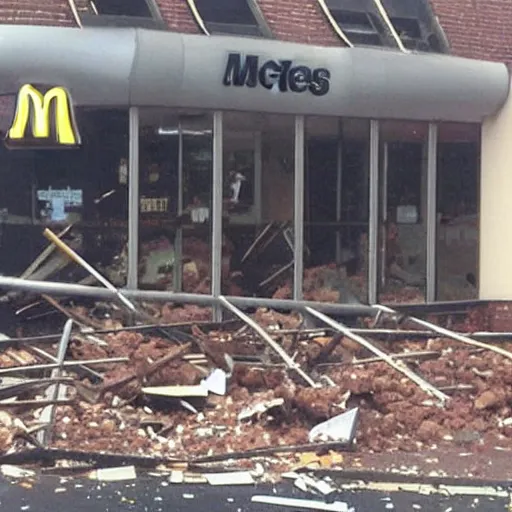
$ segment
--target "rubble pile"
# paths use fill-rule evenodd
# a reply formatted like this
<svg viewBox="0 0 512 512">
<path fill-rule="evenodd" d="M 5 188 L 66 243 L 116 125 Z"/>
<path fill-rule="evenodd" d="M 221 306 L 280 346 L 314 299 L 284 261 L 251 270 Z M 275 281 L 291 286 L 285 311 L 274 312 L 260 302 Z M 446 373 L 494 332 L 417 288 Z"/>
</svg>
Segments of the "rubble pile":
<svg viewBox="0 0 512 512">
<path fill-rule="evenodd" d="M 363 273 L 348 276 L 345 267 L 332 264 L 307 268 L 304 272 L 303 289 L 304 300 L 319 302 L 350 303 L 366 303 L 368 295 L 367 278 Z M 390 281 L 380 297 L 380 301 L 387 304 L 418 303 L 425 302 L 424 290 L 416 286 L 407 285 L 400 281 Z M 289 279 L 273 293 L 273 299 L 292 299 L 292 280 Z"/>
<path fill-rule="evenodd" d="M 160 312 L 154 326 L 123 327 L 120 317 L 113 323 L 114 313 L 93 319 L 104 328 L 93 331 L 74 325 L 63 363 L 39 370 L 35 365 L 55 363 L 59 357 L 59 335 L 50 343 L 43 338 L 0 341 L 0 351 L 0 454 L 13 453 L 37 443 L 36 434 L 44 425 L 45 410 L 56 401 L 49 446 L 55 448 L 152 456 L 185 460 L 208 456 L 225 456 L 262 449 L 310 446 L 312 429 L 347 412 L 357 411 L 356 450 L 360 452 L 419 451 L 435 446 L 463 444 L 471 449 L 489 445 L 512 449 L 512 358 L 489 349 L 474 347 L 442 337 L 374 337 L 370 331 L 364 337 L 447 396 L 443 404 L 408 377 L 351 338 L 324 328 L 305 329 L 301 314 L 282 314 L 263 308 L 250 315 L 316 384 L 313 388 L 294 368 L 287 367 L 286 362 L 249 324 L 233 319 L 217 325 L 210 322 L 208 308 L 146 305 L 146 311 Z M 322 444 L 336 440 L 335 434 L 310 448 L 289 448 L 291 452 L 322 450 Z M 495 342 L 504 351 L 512 351 L 512 342 Z M 48 393 L 49 386 L 59 387 L 57 398 Z M 340 436 L 338 450 L 347 445 Z M 467 325 L 479 321 L 476 313 Z"/>
<path fill-rule="evenodd" d="M 141 244 L 140 280 L 141 286 L 156 289 L 169 290 L 173 289 L 173 270 L 175 262 L 174 246 L 167 237 L 163 236 L 145 243 Z M 189 293 L 209 293 L 209 271 L 211 259 L 210 244 L 198 238 L 188 236 L 183 239 L 183 291 Z"/>
</svg>

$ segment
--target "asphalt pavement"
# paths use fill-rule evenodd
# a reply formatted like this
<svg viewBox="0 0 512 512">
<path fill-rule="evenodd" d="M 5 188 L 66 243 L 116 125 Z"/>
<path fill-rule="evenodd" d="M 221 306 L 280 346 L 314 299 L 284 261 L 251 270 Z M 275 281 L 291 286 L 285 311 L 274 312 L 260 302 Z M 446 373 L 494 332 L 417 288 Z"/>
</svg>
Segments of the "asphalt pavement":
<svg viewBox="0 0 512 512">
<path fill-rule="evenodd" d="M 302 491 L 286 481 L 277 485 L 270 484 L 221 486 L 173 484 L 166 475 L 153 476 L 147 475 L 138 476 L 135 480 L 119 482 L 102 482 L 85 478 L 61 478 L 57 476 L 40 475 L 29 479 L 0 477 L 0 511 L 54 512 L 59 511 L 103 511 L 107 512 L 128 511 L 162 512 L 166 511 L 185 512 L 296 512 L 315 509 L 305 504 L 304 508 L 271 505 L 252 501 L 254 496 L 275 496 L 327 502 L 342 502 L 355 512 L 395 511 L 400 512 L 461 512 L 476 511 L 489 512 L 510 510 L 510 495 L 502 490 L 489 495 L 489 488 L 481 488 L 481 492 L 472 487 L 467 494 L 453 496 L 436 493 L 429 495 L 416 492 L 363 490 L 342 490 L 326 499 Z M 339 503 L 338 511 L 344 507 Z"/>
</svg>

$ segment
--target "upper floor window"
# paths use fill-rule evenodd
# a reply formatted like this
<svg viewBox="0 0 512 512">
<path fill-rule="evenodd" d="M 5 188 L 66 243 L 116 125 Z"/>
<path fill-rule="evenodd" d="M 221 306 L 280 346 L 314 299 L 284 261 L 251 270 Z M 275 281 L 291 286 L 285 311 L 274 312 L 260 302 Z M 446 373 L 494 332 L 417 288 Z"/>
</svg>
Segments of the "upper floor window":
<svg viewBox="0 0 512 512">
<path fill-rule="evenodd" d="M 212 34 L 243 35 L 257 37 L 271 37 L 271 33 L 255 0 L 189 0 L 194 4 L 201 19 L 208 32 Z"/>
<path fill-rule="evenodd" d="M 437 34 L 428 32 L 420 21 L 416 19 L 403 17 L 390 17 L 390 20 L 398 34 L 405 47 L 411 50 L 438 52 L 442 52 L 443 50 Z"/>
<path fill-rule="evenodd" d="M 141 17 L 152 17 L 152 13 L 146 0 L 91 0 L 91 4 L 96 11 L 98 15 L 130 16 Z"/>
<path fill-rule="evenodd" d="M 379 29 L 379 23 L 377 18 L 366 12 L 361 12 L 337 9 L 331 9 L 331 13 L 334 19 L 338 24 L 341 29 L 352 43 L 356 45 L 362 45 L 381 46 L 385 44 L 382 33 Z"/>
<path fill-rule="evenodd" d="M 83 24 L 90 26 L 124 26 L 150 28 L 166 28 L 154 0 L 74 0 L 78 13 Z"/>
<path fill-rule="evenodd" d="M 382 0 L 382 4 L 387 13 L 392 24 L 401 40 L 403 45 L 410 50 L 429 52 L 444 53 L 449 51 L 448 42 L 428 0 Z"/>
<path fill-rule="evenodd" d="M 332 17 L 351 43 L 357 46 L 361 45 L 374 46 L 396 46 L 373 0 L 327 0 L 327 5 Z"/>
<path fill-rule="evenodd" d="M 427 0 L 382 0 L 380 4 L 372 0 L 326 0 L 326 4 L 332 17 L 331 22 L 336 23 L 346 37 L 353 45 L 384 46 L 395 48 L 402 46 L 410 50 L 437 52 L 443 52 L 447 51 L 446 41 L 443 41 L 443 33 L 431 9 Z"/>
</svg>

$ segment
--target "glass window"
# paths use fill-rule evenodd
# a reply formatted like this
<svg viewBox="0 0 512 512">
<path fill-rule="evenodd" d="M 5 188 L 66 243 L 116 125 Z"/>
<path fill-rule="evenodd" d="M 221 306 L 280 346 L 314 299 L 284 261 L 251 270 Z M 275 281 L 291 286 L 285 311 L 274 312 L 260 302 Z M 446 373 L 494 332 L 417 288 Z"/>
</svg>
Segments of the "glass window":
<svg viewBox="0 0 512 512">
<path fill-rule="evenodd" d="M 379 271 L 380 302 L 385 303 L 417 302 L 425 300 L 426 283 L 427 183 L 427 158 L 428 124 L 403 121 L 382 121 L 380 125 L 380 160 L 379 164 L 381 192 L 379 244 Z"/>
<path fill-rule="evenodd" d="M 161 16 L 155 0 L 85 0 L 78 11 L 81 21 L 84 26 L 94 26 L 103 27 L 107 26 L 118 27 L 136 27 L 152 29 L 168 29 Z"/>
<path fill-rule="evenodd" d="M 139 222 L 140 247 L 139 252 L 139 287 L 146 288 L 210 294 L 211 289 L 210 273 L 211 259 L 211 226 L 210 219 L 212 195 L 212 117 L 210 113 L 174 110 L 150 109 L 141 109 L 140 113 L 139 162 L 140 213 Z"/>
<path fill-rule="evenodd" d="M 391 35 L 386 27 L 383 19 L 373 0 L 327 0 L 327 5 L 335 21 L 350 41 L 355 45 L 386 46 L 396 47 L 396 44 Z"/>
<path fill-rule="evenodd" d="M 123 286 L 126 281 L 126 258 L 128 199 L 128 112 L 123 110 L 95 110 L 77 109 L 76 118 L 82 141 L 81 147 L 74 149 L 9 150 L 3 144 L 0 151 L 0 206 L 2 225 L 1 233 L 2 243 L 5 247 L 17 247 L 16 251 L 0 251 L 0 272 L 13 275 L 21 273 L 48 243 L 41 233 L 45 226 L 57 233 L 69 225 L 74 225 L 65 240 L 117 286 Z M 32 279 L 61 279 L 76 282 L 89 277 L 85 271 L 68 260 L 57 261 L 63 257 L 56 251 L 37 271 Z"/>
<path fill-rule="evenodd" d="M 91 4 L 93 4 L 93 9 L 100 15 L 122 16 L 145 17 L 152 18 L 152 13 L 146 0 L 91 0 Z"/>
<path fill-rule="evenodd" d="M 437 299 L 442 301 L 476 299 L 478 294 L 479 203 L 480 157 L 480 136 L 479 125 L 450 123 L 441 123 L 439 127 L 438 143 L 437 196 Z"/>
<path fill-rule="evenodd" d="M 229 112 L 224 114 L 224 181 L 223 266 L 222 270 L 223 292 L 227 294 L 282 298 L 291 298 L 293 285 L 294 239 L 293 229 L 294 207 L 294 161 L 295 121 L 293 116 Z"/>
<path fill-rule="evenodd" d="M 335 20 L 346 35 L 353 44 L 362 45 L 380 46 L 384 44 L 384 40 L 377 28 L 378 23 L 376 17 L 366 12 L 362 12 L 332 9 L 331 12 Z"/>
<path fill-rule="evenodd" d="M 312 300 L 344 303 L 367 302 L 367 250 L 369 188 L 369 121 L 352 119 L 342 119 L 322 117 L 308 117 L 306 124 L 305 192 L 305 230 L 304 275 L 303 286 L 305 299 Z"/>
<path fill-rule="evenodd" d="M 399 0 L 382 0 L 382 4 L 385 9 L 394 28 L 405 47 L 412 50 L 429 52 L 444 53 L 449 53 L 449 48 L 441 27 L 432 7 L 429 2 L 422 0 L 409 0 L 406 2 Z"/>
<path fill-rule="evenodd" d="M 248 3 L 248 0 L 194 0 L 199 13 L 209 31 L 214 34 L 233 34 L 255 36 L 259 36 L 263 35 L 258 21 Z"/>
</svg>

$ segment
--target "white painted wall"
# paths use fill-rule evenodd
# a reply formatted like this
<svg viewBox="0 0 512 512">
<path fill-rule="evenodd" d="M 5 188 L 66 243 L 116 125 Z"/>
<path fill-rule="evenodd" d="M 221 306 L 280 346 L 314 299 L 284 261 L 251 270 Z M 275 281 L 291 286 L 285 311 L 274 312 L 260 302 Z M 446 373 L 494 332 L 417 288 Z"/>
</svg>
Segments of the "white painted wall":
<svg viewBox="0 0 512 512">
<path fill-rule="evenodd" d="M 480 299 L 512 299 L 512 95 L 509 95 L 507 102 L 499 112 L 485 121 L 482 128 L 481 199 L 480 228 L 480 259 L 479 264 L 480 280 Z"/>
</svg>

